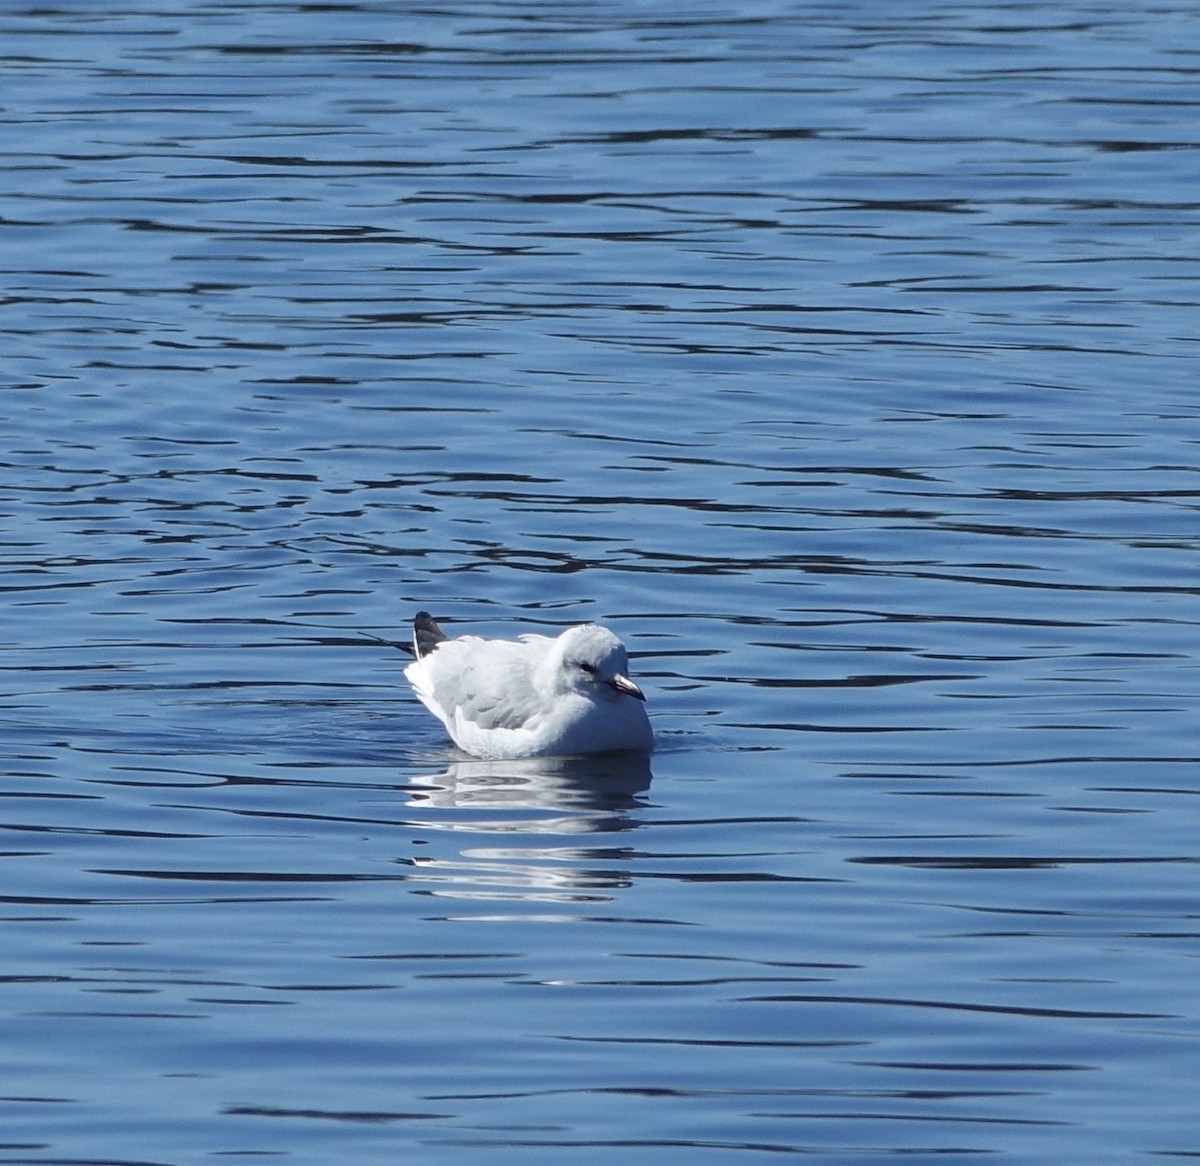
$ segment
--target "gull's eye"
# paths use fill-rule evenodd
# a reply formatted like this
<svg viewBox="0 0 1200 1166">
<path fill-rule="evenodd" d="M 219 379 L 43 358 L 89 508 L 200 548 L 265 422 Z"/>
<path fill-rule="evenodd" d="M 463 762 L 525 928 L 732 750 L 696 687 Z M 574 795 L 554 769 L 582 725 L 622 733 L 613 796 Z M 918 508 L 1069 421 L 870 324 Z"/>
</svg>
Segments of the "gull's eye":
<svg viewBox="0 0 1200 1166">
<path fill-rule="evenodd" d="M 583 672 L 588 675 L 594 676 L 597 672 L 596 666 L 586 662 L 578 662 L 579 669 Z"/>
</svg>

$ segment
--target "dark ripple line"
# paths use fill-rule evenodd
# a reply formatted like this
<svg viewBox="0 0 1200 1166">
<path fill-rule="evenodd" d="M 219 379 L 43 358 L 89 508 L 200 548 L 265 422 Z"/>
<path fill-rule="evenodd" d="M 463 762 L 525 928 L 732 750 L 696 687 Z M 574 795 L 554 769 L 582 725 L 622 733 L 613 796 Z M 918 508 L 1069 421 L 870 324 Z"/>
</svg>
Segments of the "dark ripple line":
<svg viewBox="0 0 1200 1166">
<path fill-rule="evenodd" d="M 91 836 L 182 840 L 198 840 L 214 837 L 206 834 L 139 830 L 102 827 L 89 827 L 0 822 L 0 830 L 11 832 L 22 832 L 42 834 Z"/>
<path fill-rule="evenodd" d="M 859 1064 L 872 1067 L 925 1071 L 943 1071 L 955 1073 L 972 1072 L 1002 1073 L 1025 1072 L 1053 1072 L 1096 1071 L 1099 1066 L 1066 1062 L 944 1062 L 864 1061 Z"/>
<path fill-rule="evenodd" d="M 851 1039 L 818 1039 L 806 1040 L 784 1039 L 756 1039 L 663 1037 L 585 1036 L 570 1034 L 554 1034 L 554 1039 L 571 1042 L 601 1044 L 621 1044 L 727 1048 L 850 1048 L 870 1045 L 872 1041 Z"/>
<path fill-rule="evenodd" d="M 310 1109 L 293 1109 L 269 1106 L 236 1105 L 225 1108 L 222 1113 L 226 1115 L 279 1118 L 299 1118 L 369 1124 L 375 1124 L 405 1121 L 447 1119 L 454 1115 L 433 1112 L 385 1111 L 345 1111 Z"/>
<path fill-rule="evenodd" d="M 1200 858 L 1193 856 L 1115 856 L 1111 857 L 1069 856 L 936 856 L 882 855 L 852 857 L 845 860 L 852 864 L 902 866 L 929 869 L 968 869 L 991 870 L 1020 869 L 1053 869 L 1061 866 L 1080 865 L 1190 864 L 1200 863 Z"/>
<path fill-rule="evenodd" d="M 724 1151 L 745 1151 L 784 1154 L 800 1154 L 809 1152 L 805 1147 L 791 1144 L 708 1139 L 669 1138 L 615 1139 L 587 1139 L 483 1138 L 462 1138 L 431 1139 L 431 1143 L 458 1147 L 539 1149 L 544 1148 L 594 1150 L 599 1149 L 630 1150 L 649 1149 L 712 1149 Z M 938 1150 L 939 1153 L 950 1152 L 981 1153 L 986 1151 L 963 1150 Z"/>
<path fill-rule="evenodd" d="M 405 881 L 408 875 L 368 875 L 341 873 L 247 871 L 212 871 L 98 868 L 87 871 L 91 874 L 154 879 L 211 882 L 290 883 L 341 883 Z"/>
<path fill-rule="evenodd" d="M 35 1159 L 6 1157 L 2 1160 L 5 1166 L 177 1166 L 177 1162 L 171 1163 L 155 1160 L 130 1159 L 86 1158 L 53 1158 L 39 1157 Z"/>
<path fill-rule="evenodd" d="M 739 1003 L 801 1003 L 875 1005 L 984 1013 L 1042 1018 L 1122 1020 L 1179 1019 L 1177 1014 L 1161 1013 L 1060 1009 L 1030 1006 L 1000 1005 L 904 998 L 840 995 L 783 994 L 737 998 Z"/>
<path fill-rule="evenodd" d="M 181 904 L 197 905 L 309 903 L 330 901 L 325 896 L 296 896 L 274 895 L 201 897 L 192 898 L 158 897 L 92 897 L 74 896 L 0 895 L 0 904 L 27 906 L 99 907 L 108 906 L 124 907 L 131 906 L 175 907 Z"/>
<path fill-rule="evenodd" d="M 848 1111 L 801 1111 L 792 1113 L 781 1111 L 750 1112 L 749 1117 L 776 1120 L 845 1120 L 922 1122 L 1044 1127 L 1075 1126 L 1080 1123 L 1046 1119 L 1003 1118 L 974 1115 L 958 1115 L 947 1113 L 925 1114 L 912 1114 L 900 1112 L 846 1110 Z"/>
<path fill-rule="evenodd" d="M 991 760 L 984 758 L 976 758 L 969 761 L 931 761 L 925 764 L 928 769 L 966 769 L 1042 766 L 1064 764 L 1079 764 L 1094 765 L 1100 763 L 1194 765 L 1200 763 L 1200 755 L 1069 755 Z M 1153 792 L 1186 793 L 1200 793 L 1200 790 L 1166 790 Z M 867 771 L 861 771 L 850 776 L 877 776 Z M 1142 792 L 1135 787 L 1130 792 Z"/>
</svg>

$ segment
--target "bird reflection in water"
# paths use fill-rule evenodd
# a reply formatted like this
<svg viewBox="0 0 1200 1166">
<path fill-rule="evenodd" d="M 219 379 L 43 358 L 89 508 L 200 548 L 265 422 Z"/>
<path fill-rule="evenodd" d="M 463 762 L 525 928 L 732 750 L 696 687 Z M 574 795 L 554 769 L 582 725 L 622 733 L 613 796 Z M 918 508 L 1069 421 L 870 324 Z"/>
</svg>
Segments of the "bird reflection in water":
<svg viewBox="0 0 1200 1166">
<path fill-rule="evenodd" d="M 544 809 L 609 812 L 636 808 L 644 804 L 640 796 L 649 789 L 652 778 L 648 755 L 638 752 L 555 758 L 537 758 L 496 761 L 465 759 L 451 763 L 443 772 L 419 776 L 413 781 L 412 805 L 440 808 L 517 809 Z"/>
<path fill-rule="evenodd" d="M 492 761 L 465 759 L 449 764 L 443 772 L 426 775 L 409 787 L 410 807 L 421 811 L 432 832 L 425 842 L 432 848 L 402 861 L 411 869 L 408 877 L 425 895 L 492 904 L 488 918 L 507 918 L 512 910 L 522 917 L 529 904 L 575 905 L 563 919 L 574 919 L 578 907 L 588 903 L 588 915 L 600 904 L 612 902 L 614 893 L 632 884 L 635 850 L 627 845 L 559 844 L 555 839 L 624 834 L 640 826 L 638 811 L 648 805 L 643 796 L 652 783 L 649 762 L 645 753 Z M 437 853 L 452 837 L 451 852 Z M 511 905 L 495 916 L 499 903 Z M 473 844 L 456 849 L 468 837 Z"/>
</svg>

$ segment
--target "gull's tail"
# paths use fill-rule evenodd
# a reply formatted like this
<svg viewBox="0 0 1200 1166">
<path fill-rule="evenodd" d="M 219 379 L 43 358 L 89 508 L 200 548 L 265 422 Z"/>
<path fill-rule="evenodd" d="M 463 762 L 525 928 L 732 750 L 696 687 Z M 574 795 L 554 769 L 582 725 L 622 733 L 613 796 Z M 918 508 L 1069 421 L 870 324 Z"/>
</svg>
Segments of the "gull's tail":
<svg viewBox="0 0 1200 1166">
<path fill-rule="evenodd" d="M 413 651 L 418 660 L 422 659 L 441 643 L 448 638 L 437 623 L 429 613 L 422 611 L 415 614 L 413 626 Z"/>
</svg>

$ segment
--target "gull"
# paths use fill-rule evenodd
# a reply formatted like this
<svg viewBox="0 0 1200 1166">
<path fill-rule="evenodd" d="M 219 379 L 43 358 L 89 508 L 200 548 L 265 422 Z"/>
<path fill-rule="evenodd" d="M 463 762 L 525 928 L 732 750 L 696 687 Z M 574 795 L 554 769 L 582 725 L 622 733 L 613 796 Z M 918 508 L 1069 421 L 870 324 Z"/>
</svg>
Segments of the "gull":
<svg viewBox="0 0 1200 1166">
<path fill-rule="evenodd" d="M 416 659 L 403 670 L 420 701 L 440 720 L 455 743 L 469 755 L 494 760 L 631 751 L 650 752 L 654 743 L 641 689 L 629 678 L 626 648 L 611 630 L 595 624 L 574 625 L 555 638 L 528 634 L 513 640 L 486 639 L 478 636 L 448 637 L 426 611 L 414 617 L 412 649 Z"/>
</svg>

